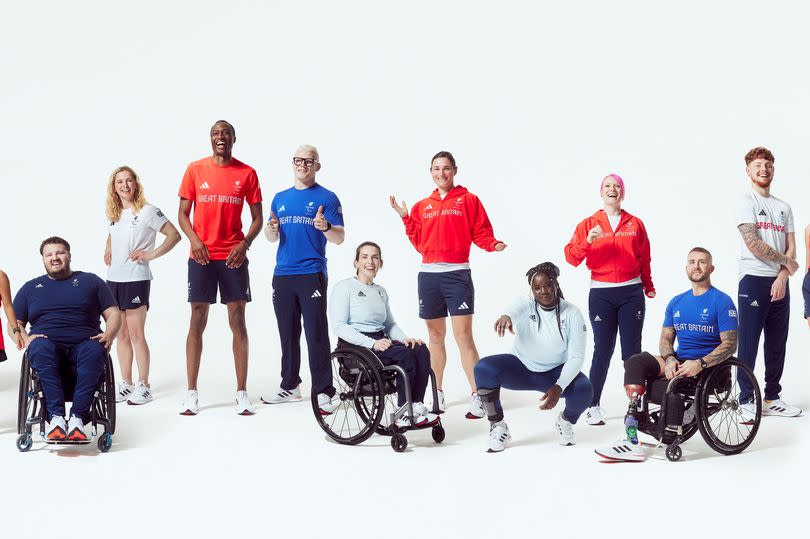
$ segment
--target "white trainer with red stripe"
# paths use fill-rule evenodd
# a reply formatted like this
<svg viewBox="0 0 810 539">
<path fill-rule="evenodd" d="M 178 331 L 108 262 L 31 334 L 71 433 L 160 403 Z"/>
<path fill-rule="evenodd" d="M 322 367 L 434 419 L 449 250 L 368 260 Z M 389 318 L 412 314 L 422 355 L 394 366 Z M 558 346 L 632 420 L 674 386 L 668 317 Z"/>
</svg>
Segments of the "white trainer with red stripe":
<svg viewBox="0 0 810 539">
<path fill-rule="evenodd" d="M 626 439 L 622 439 L 609 446 L 595 449 L 596 454 L 608 460 L 615 461 L 640 462 L 646 460 L 646 456 L 642 448 L 640 443 L 632 443 Z"/>
</svg>

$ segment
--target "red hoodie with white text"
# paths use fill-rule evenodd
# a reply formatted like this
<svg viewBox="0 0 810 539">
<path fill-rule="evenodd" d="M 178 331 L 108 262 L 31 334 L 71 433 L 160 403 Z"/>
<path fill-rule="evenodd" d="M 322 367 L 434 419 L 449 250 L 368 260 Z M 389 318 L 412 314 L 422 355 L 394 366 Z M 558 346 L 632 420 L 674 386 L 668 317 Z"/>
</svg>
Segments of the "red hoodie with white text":
<svg viewBox="0 0 810 539">
<path fill-rule="evenodd" d="M 443 200 L 437 189 L 428 197 L 413 206 L 409 215 L 403 218 L 407 236 L 418 252 L 422 253 L 423 263 L 467 263 L 469 259 L 470 246 L 473 242 L 482 249 L 492 252 L 500 241 L 495 238 L 492 226 L 480 200 L 465 188 L 459 185 L 449 191 Z"/>
<path fill-rule="evenodd" d="M 651 260 L 649 239 L 645 228 L 641 220 L 621 209 L 620 221 L 615 232 L 611 227 L 607 215 L 602 209 L 578 224 L 571 239 L 564 249 L 566 260 L 574 266 L 578 266 L 584 259 L 594 281 L 613 283 L 620 283 L 640 277 L 645 294 L 649 295 L 655 288 L 651 278 Z M 604 234 L 589 245 L 587 241 L 588 232 L 596 225 L 600 225 Z"/>
</svg>

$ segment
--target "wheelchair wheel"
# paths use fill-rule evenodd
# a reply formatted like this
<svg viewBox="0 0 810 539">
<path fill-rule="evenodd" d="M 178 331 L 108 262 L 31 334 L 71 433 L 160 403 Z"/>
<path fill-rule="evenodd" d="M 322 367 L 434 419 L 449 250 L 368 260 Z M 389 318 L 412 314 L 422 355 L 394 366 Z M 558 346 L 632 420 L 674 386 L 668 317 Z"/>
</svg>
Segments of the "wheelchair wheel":
<svg viewBox="0 0 810 539">
<path fill-rule="evenodd" d="M 111 357 L 108 353 L 107 360 L 106 369 L 101 390 L 99 394 L 100 400 L 104 403 L 103 410 L 104 416 L 108 422 L 105 428 L 105 434 L 109 434 L 111 440 L 111 435 L 115 433 L 116 425 L 116 402 L 115 398 L 116 386 L 114 376 L 114 371 Z"/>
<path fill-rule="evenodd" d="M 407 439 L 402 433 L 396 433 L 392 435 L 391 441 L 391 445 L 395 452 L 404 452 L 407 447 L 408 443 Z"/>
<path fill-rule="evenodd" d="M 105 432 L 98 438 L 97 445 L 99 451 L 103 453 L 107 452 L 111 449 L 112 445 L 112 436 L 110 432 Z"/>
<path fill-rule="evenodd" d="M 354 445 L 361 443 L 369 438 L 379 426 L 384 410 L 384 386 L 378 369 L 370 360 L 359 354 L 348 352 L 336 351 L 331 356 L 333 382 L 336 392 L 332 400 L 335 412 L 325 416 L 321 414 L 316 399 L 312 400 L 313 409 L 318 423 L 330 438 L 341 444 Z"/>
<path fill-rule="evenodd" d="M 751 444 L 757 433 L 760 424 L 762 403 L 759 387 L 753 374 L 749 368 L 736 359 L 730 359 L 713 368 L 698 386 L 696 397 L 698 424 L 702 436 L 710 447 L 721 454 L 728 455 L 740 453 Z M 743 413 L 738 377 L 746 377 L 753 388 L 754 396 L 754 422 L 746 422 Z"/>
<path fill-rule="evenodd" d="M 434 442 L 438 443 L 442 443 L 445 439 L 445 435 L 446 435 L 444 427 L 440 424 L 436 424 L 438 425 L 433 426 L 431 432 Z"/>
<path fill-rule="evenodd" d="M 680 460 L 682 456 L 682 449 L 677 445 L 670 445 L 666 448 L 665 452 L 667 459 L 672 462 L 675 462 Z"/>
<path fill-rule="evenodd" d="M 23 435 L 27 430 L 27 418 L 30 405 L 29 392 L 32 392 L 32 382 L 30 369 L 27 354 L 25 354 L 21 363 L 21 368 L 18 401 L 18 412 L 17 431 L 18 435 Z M 19 438 L 18 440 L 18 449 L 19 447 Z"/>
<path fill-rule="evenodd" d="M 21 434 L 16 441 L 16 446 L 20 452 L 26 452 L 31 449 L 33 443 L 31 434 Z"/>
</svg>

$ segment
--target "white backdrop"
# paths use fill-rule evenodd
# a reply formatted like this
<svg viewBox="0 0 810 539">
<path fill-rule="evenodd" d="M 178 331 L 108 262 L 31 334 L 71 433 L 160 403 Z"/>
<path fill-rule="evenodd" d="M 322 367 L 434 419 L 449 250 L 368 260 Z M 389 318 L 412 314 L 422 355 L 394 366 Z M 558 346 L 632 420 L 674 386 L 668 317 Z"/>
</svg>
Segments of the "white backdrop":
<svg viewBox="0 0 810 539">
<path fill-rule="evenodd" d="M 767 145 L 777 156 L 773 193 L 793 205 L 803 264 L 802 229 L 810 220 L 808 144 L 807 10 L 790 4 L 678 2 L 677 7 L 645 2 L 578 2 L 575 8 L 548 2 L 315 2 L 278 4 L 198 1 L 112 5 L 108 2 L 45 3 L 5 5 L 0 27 L 3 121 L 0 137 L 2 267 L 15 288 L 42 272 L 37 246 L 44 237 L 60 234 L 73 244 L 73 268 L 103 274 L 105 184 L 113 167 L 128 163 L 140 173 L 148 198 L 176 222 L 177 190 L 186 164 L 209 154 L 208 129 L 216 119 L 228 119 L 237 129 L 235 156 L 258 169 L 267 211 L 273 194 L 291 185 L 290 156 L 301 142 L 318 146 L 323 167 L 317 179 L 342 199 L 347 232 L 345 245 L 327 248 L 331 281 L 350 275 L 355 244 L 370 239 L 383 245 L 385 267 L 377 282 L 388 288 L 399 323 L 413 336 L 426 337 L 416 306 L 418 259 L 386 197 L 392 193 L 412 204 L 433 190 L 428 159 L 442 148 L 453 152 L 461 167 L 456 180 L 483 199 L 498 238 L 510 245 L 503 254 L 473 250 L 470 258 L 477 288 L 475 335 L 481 355 L 508 351 L 511 343 L 496 339 L 490 325 L 514 296 L 527 293 L 524 270 L 546 259 L 559 264 L 565 296 L 587 311 L 588 272 L 565 264 L 562 250 L 577 222 L 599 208 L 598 181 L 610 171 L 622 175 L 628 189 L 624 207 L 644 220 L 651 238 L 656 299 L 648 301 L 643 346 L 655 350 L 666 301 L 689 286 L 682 271 L 688 248 L 700 244 L 715 253 L 715 285 L 736 299 L 738 234 L 735 228 L 736 200 L 748 187 L 742 156 L 754 145 Z M 773 527 L 765 492 L 784 497 L 777 512 L 781 527 L 798 518 L 797 479 L 809 471 L 801 456 L 809 447 L 806 420 L 766 419 L 753 448 L 738 457 L 720 458 L 697 439 L 686 445 L 686 462 L 617 466 L 598 465 L 591 449 L 618 436 L 625 406 L 617 351 L 603 399 L 610 417 L 609 427 L 577 426 L 578 446 L 559 448 L 551 413 L 537 414 L 535 394 L 507 394 L 505 404 L 516 444 L 502 455 L 485 455 L 486 425 L 461 419 L 467 391 L 452 338 L 445 387 L 452 405 L 445 418 L 449 441 L 434 450 L 426 435 L 411 435 L 412 452 L 396 456 L 381 438 L 351 449 L 326 442 L 306 404 L 261 410 L 250 419 L 232 413 L 233 373 L 224 307 L 211 310 L 200 382 L 202 414 L 184 419 L 174 413 L 185 386 L 184 346 L 188 316 L 185 241 L 153 266 L 152 309 L 147 320 L 157 401 L 144 408 L 121 407 L 120 431 L 111 454 L 40 448 L 23 456 L 14 449 L 18 353 L 0 367 L 0 493 L 9 517 L 0 530 L 13 530 L 36 511 L 21 485 L 58 483 L 67 499 L 55 515 L 75 515 L 91 495 L 99 513 L 93 525 L 115 526 L 120 535 L 192 530 L 205 536 L 238 530 L 253 536 L 282 533 L 375 535 L 392 516 L 402 523 L 391 535 L 566 532 L 631 529 L 633 520 L 661 529 L 656 509 L 628 501 L 642 490 L 652 499 L 690 500 L 665 514 L 667 521 L 691 515 L 723 530 L 714 514 L 739 515 L 750 531 Z M 260 237 L 249 252 L 254 300 L 247 310 L 251 344 L 249 392 L 254 400 L 278 386 L 279 346 L 270 296 L 275 247 Z M 801 314 L 801 277 L 795 275 L 784 396 L 806 410 L 809 332 Z M 359 491 L 347 487 L 359 468 L 365 484 Z"/>
</svg>

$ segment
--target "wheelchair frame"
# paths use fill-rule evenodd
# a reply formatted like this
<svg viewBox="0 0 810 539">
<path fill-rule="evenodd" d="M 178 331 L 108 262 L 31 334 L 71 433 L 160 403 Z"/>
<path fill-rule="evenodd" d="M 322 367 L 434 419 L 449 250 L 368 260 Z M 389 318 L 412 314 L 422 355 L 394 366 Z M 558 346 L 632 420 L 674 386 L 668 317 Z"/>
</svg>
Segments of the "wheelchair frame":
<svg viewBox="0 0 810 539">
<path fill-rule="evenodd" d="M 403 432 L 431 428 L 433 440 L 440 444 L 445 438 L 445 431 L 440 419 L 434 423 L 422 426 L 398 427 L 395 422 L 402 417 L 414 418 L 410 384 L 403 369 L 397 364 L 386 365 L 370 350 L 341 340 L 330 356 L 332 364 L 332 374 L 336 389 L 332 402 L 338 401 L 334 412 L 326 416 L 322 415 L 313 389 L 312 406 L 319 425 L 332 440 L 345 445 L 354 445 L 364 442 L 375 433 L 391 436 L 391 446 L 397 452 L 403 452 L 409 443 Z M 397 375 L 401 375 L 405 383 L 406 402 L 400 407 L 394 403 L 397 392 L 396 381 Z M 431 368 L 429 375 L 433 400 L 433 414 L 442 414 L 438 409 L 438 396 L 435 375 Z M 359 431 L 352 434 L 349 415 L 355 413 L 354 423 Z M 335 427 L 342 412 L 343 419 L 338 432 Z M 391 412 L 385 415 L 388 408 L 394 408 Z M 355 362 L 347 367 L 348 360 Z"/>
<path fill-rule="evenodd" d="M 38 424 L 40 437 L 45 438 L 46 411 L 44 393 L 39 380 L 39 376 L 31 366 L 26 351 L 21 362 L 21 371 L 18 400 L 17 447 L 19 451 L 24 452 L 30 450 L 33 444 L 32 427 Z M 108 452 L 112 446 L 112 437 L 115 431 L 116 419 L 115 384 L 113 367 L 111 357 L 107 354 L 104 372 L 95 390 L 90 412 L 90 422 L 93 427 L 91 436 L 98 437 L 97 444 L 98 450 L 103 453 Z M 57 445 L 86 445 L 86 443 L 66 442 L 51 442 L 46 443 Z M 98 425 L 104 428 L 104 433 L 98 436 Z"/>
<path fill-rule="evenodd" d="M 651 401 L 653 380 L 642 399 L 642 414 L 638 430 L 655 438 L 661 444 L 667 445 L 665 452 L 668 461 L 679 461 L 682 456 L 681 445 L 699 431 L 707 444 L 715 451 L 724 455 L 733 455 L 741 452 L 752 443 L 757 434 L 761 418 L 762 404 L 760 389 L 753 373 L 745 364 L 733 357 L 700 373 L 696 379 L 676 377 L 669 381 L 660 404 Z M 738 421 L 742 404 L 739 400 L 739 392 L 735 392 L 740 374 L 745 375 L 753 385 L 755 417 L 750 425 Z M 695 409 L 694 419 L 684 426 L 681 415 L 681 424 L 667 425 L 668 407 L 673 400 L 671 395 L 683 395 L 685 407 L 690 403 Z M 724 425 L 729 429 L 733 424 L 736 430 L 736 443 L 732 443 L 731 434 L 722 440 L 715 431 Z M 725 414 L 717 424 L 712 425 L 712 418 L 721 413 Z M 727 389 L 723 378 L 725 371 L 729 379 Z M 748 429 L 744 436 L 739 424 Z M 651 411 L 650 405 L 659 406 Z M 686 384 L 685 391 L 679 389 Z M 713 397 L 716 402 L 710 402 Z"/>
</svg>

